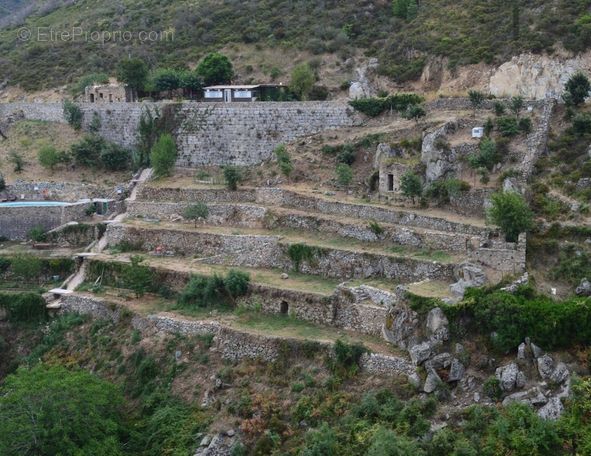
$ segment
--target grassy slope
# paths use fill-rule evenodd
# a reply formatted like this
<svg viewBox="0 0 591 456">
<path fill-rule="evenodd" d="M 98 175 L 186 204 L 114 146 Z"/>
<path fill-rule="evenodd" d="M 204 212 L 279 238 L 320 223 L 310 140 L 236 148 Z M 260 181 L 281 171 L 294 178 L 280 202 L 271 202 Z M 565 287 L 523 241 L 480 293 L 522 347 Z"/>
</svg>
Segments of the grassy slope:
<svg viewBox="0 0 591 456">
<path fill-rule="evenodd" d="M 334 54 L 343 60 L 359 51 L 380 57 L 383 63 L 382 72 L 396 79 L 412 78 L 420 74 L 425 55 L 440 55 L 449 57 L 451 66 L 482 61 L 501 61 L 516 53 L 527 50 L 548 50 L 561 39 L 568 48 L 579 50 L 585 47 L 582 29 L 574 26 L 576 19 L 585 13 L 588 1 L 572 0 L 528 0 L 520 9 L 519 38 L 514 40 L 512 6 L 505 0 L 422 0 L 418 17 L 410 22 L 392 16 L 391 1 L 356 0 L 352 2 L 299 0 L 290 1 L 270 0 L 251 0 L 243 2 L 232 0 L 202 0 L 197 4 L 188 0 L 167 1 L 163 0 L 83 0 L 73 5 L 56 10 L 45 16 L 28 18 L 26 26 L 34 28 L 51 26 L 58 30 L 70 30 L 77 25 L 86 31 L 129 30 L 133 32 L 174 30 L 175 41 L 139 44 L 134 42 L 105 44 L 85 43 L 17 41 L 16 29 L 0 30 L 0 67 L 5 78 L 28 89 L 57 86 L 91 72 L 103 71 L 112 72 L 118 60 L 129 53 L 144 57 L 151 65 L 180 66 L 197 61 L 205 52 L 232 44 L 255 43 L 264 49 L 280 46 L 323 55 Z M 276 63 L 268 62 L 269 69 Z"/>
</svg>

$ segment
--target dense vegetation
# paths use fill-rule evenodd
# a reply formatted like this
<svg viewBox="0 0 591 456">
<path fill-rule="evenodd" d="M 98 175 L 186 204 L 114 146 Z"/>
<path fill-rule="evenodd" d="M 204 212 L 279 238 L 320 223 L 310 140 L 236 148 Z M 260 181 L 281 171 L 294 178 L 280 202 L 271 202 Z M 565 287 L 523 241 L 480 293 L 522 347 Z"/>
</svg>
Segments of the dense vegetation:
<svg viewBox="0 0 591 456">
<path fill-rule="evenodd" d="M 130 54 L 147 61 L 150 67 L 186 68 L 188 62 L 198 62 L 205 54 L 232 43 L 257 44 L 264 47 L 284 46 L 319 54 L 327 52 L 336 53 L 343 62 L 359 48 L 367 55 L 380 57 L 380 71 L 398 81 L 416 78 L 421 72 L 428 56 L 448 56 L 450 68 L 469 63 L 502 61 L 521 51 L 552 51 L 561 41 L 568 50 L 585 50 L 591 42 L 588 0 L 532 0 L 525 2 L 498 0 L 435 0 L 427 2 L 377 2 L 362 0 L 352 2 L 299 0 L 295 1 L 254 0 L 238 4 L 233 0 L 193 2 L 186 0 L 167 1 L 155 0 L 141 2 L 108 0 L 99 3 L 85 0 L 51 11 L 57 3 L 52 1 L 40 14 L 31 16 L 26 23 L 35 37 L 38 27 L 53 26 L 57 30 L 71 31 L 73 26 L 81 26 L 84 32 L 128 30 L 134 33 L 134 40 L 102 43 L 83 40 L 74 43 L 66 41 L 19 41 L 16 27 L 0 31 L 0 49 L 3 78 L 29 89 L 63 85 L 64 81 L 73 83 L 84 75 L 100 72 L 114 74 L 117 63 Z M 174 31 L 174 39 L 139 42 L 137 31 Z M 274 62 L 267 62 L 269 76 Z"/>
</svg>

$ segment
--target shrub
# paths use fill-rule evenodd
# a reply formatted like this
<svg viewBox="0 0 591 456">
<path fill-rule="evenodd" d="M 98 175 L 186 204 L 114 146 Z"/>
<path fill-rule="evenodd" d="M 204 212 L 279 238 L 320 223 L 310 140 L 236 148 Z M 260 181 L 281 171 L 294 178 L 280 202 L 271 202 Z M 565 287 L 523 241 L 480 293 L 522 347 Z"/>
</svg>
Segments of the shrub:
<svg viewBox="0 0 591 456">
<path fill-rule="evenodd" d="M 355 162 L 356 158 L 355 150 L 353 144 L 346 144 L 342 146 L 342 147 L 336 158 L 337 163 L 343 163 L 347 165 L 351 165 Z"/>
<path fill-rule="evenodd" d="M 297 244 L 292 244 L 288 247 L 287 254 L 291 260 L 295 271 L 299 272 L 302 262 L 305 261 L 311 263 L 315 260 L 316 256 L 320 253 L 318 249 L 301 243 L 295 243 Z"/>
<path fill-rule="evenodd" d="M 450 198 L 458 196 L 462 193 L 470 190 L 470 184 L 461 180 L 453 178 L 442 180 L 437 180 L 431 183 L 426 189 L 425 194 L 428 198 L 436 200 L 440 204 L 450 203 Z"/>
<path fill-rule="evenodd" d="M 334 356 L 333 370 L 340 371 L 340 373 L 345 373 L 352 374 L 357 372 L 360 366 L 361 356 L 368 351 L 363 345 L 357 343 L 349 344 L 339 339 L 335 343 L 333 348 Z"/>
<path fill-rule="evenodd" d="M 336 168 L 337 180 L 338 184 L 344 187 L 349 186 L 352 181 L 353 177 L 353 173 L 351 167 L 344 163 L 339 163 Z"/>
<path fill-rule="evenodd" d="M 591 114 L 587 113 L 579 113 L 574 117 L 573 122 L 573 130 L 577 135 L 582 136 L 591 133 Z"/>
<path fill-rule="evenodd" d="M 177 156 L 177 149 L 174 140 L 170 134 L 162 134 L 152 148 L 150 156 L 150 160 L 156 177 L 160 177 L 169 176 L 171 173 L 175 164 Z"/>
<path fill-rule="evenodd" d="M 93 74 L 88 74 L 80 78 L 74 87 L 73 91 L 76 95 L 80 94 L 84 94 L 86 87 L 96 84 L 105 84 L 109 82 L 109 76 L 104 73 L 91 73 Z"/>
<path fill-rule="evenodd" d="M 19 173 L 23 171 L 25 165 L 25 161 L 23 157 L 20 154 L 13 150 L 9 154 L 8 160 L 13 166 L 13 170 L 14 172 Z"/>
<path fill-rule="evenodd" d="M 408 106 L 406 110 L 401 113 L 402 117 L 408 120 L 414 120 L 417 122 L 422 118 L 426 116 L 426 111 L 423 106 L 416 104 Z"/>
<path fill-rule="evenodd" d="M 531 132 L 532 128 L 532 122 L 530 118 L 521 118 L 518 123 L 518 127 L 521 132 L 525 134 L 529 134 Z"/>
<path fill-rule="evenodd" d="M 290 88 L 300 99 L 304 100 L 308 99 L 311 91 L 316 81 L 316 76 L 308 63 L 304 63 L 295 67 L 292 72 L 291 77 Z"/>
<path fill-rule="evenodd" d="M 64 117 L 70 126 L 76 130 L 80 130 L 82 126 L 83 114 L 79 106 L 70 101 L 66 100 L 63 104 L 63 109 Z"/>
<path fill-rule="evenodd" d="M 423 185 L 419 176 L 418 176 L 411 171 L 407 171 L 401 178 L 400 186 L 401 188 L 402 194 L 408 198 L 412 198 L 413 205 L 415 201 L 415 198 L 419 198 L 423 192 Z"/>
<path fill-rule="evenodd" d="M 481 92 L 474 90 L 470 90 L 468 93 L 470 102 L 474 110 L 476 110 L 480 108 L 483 104 L 485 100 L 485 95 Z"/>
<path fill-rule="evenodd" d="M 99 158 L 102 165 L 105 169 L 112 171 L 117 171 L 126 169 L 129 167 L 131 158 L 131 152 L 125 148 L 113 143 L 105 143 L 101 149 Z"/>
<path fill-rule="evenodd" d="M 226 290 L 230 296 L 234 299 L 247 294 L 250 281 L 250 274 L 237 270 L 231 269 L 227 274 L 224 281 Z"/>
<path fill-rule="evenodd" d="M 187 306 L 207 307 L 214 305 L 221 305 L 234 304 L 235 299 L 246 294 L 248 291 L 250 280 L 249 274 L 236 270 L 230 270 L 224 278 L 216 274 L 212 276 L 194 275 L 180 295 L 178 301 L 180 305 Z"/>
<path fill-rule="evenodd" d="M 495 141 L 489 138 L 484 138 L 481 142 L 479 146 L 479 152 L 476 154 L 471 154 L 468 158 L 468 162 L 470 166 L 474 169 L 484 168 L 490 172 L 498 161 L 498 156 Z"/>
<path fill-rule="evenodd" d="M 384 230 L 380 224 L 376 221 L 375 220 L 371 220 L 368 224 L 369 229 L 377 236 L 379 236 L 383 234 Z"/>
<path fill-rule="evenodd" d="M 497 119 L 497 128 L 500 132 L 502 136 L 507 137 L 511 137 L 517 135 L 519 132 L 519 127 L 517 118 L 513 117 L 501 117 Z"/>
<path fill-rule="evenodd" d="M 243 177 L 240 169 L 236 167 L 232 166 L 225 166 L 223 172 L 224 178 L 226 182 L 228 189 L 232 191 L 236 191 L 238 187 L 238 184 L 242 181 Z"/>
<path fill-rule="evenodd" d="M 506 110 L 505 106 L 502 102 L 498 101 L 495 101 L 493 105 L 493 108 L 496 116 L 502 116 L 505 114 Z"/>
<path fill-rule="evenodd" d="M 40 278 L 43 268 L 42 260 L 32 255 L 19 255 L 11 259 L 11 270 L 13 275 L 26 281 L 38 280 Z"/>
<path fill-rule="evenodd" d="M 100 137 L 95 135 L 88 135 L 79 142 L 71 145 L 71 154 L 76 163 L 82 166 L 91 167 L 98 167 L 101 161 L 100 158 L 102 150 L 106 147 L 106 141 Z"/>
<path fill-rule="evenodd" d="M 60 163 L 60 155 L 57 150 L 53 146 L 49 145 L 45 145 L 41 147 L 38 153 L 38 160 L 41 165 L 42 166 L 53 171 L 55 167 Z"/>
<path fill-rule="evenodd" d="M 209 215 L 209 209 L 205 203 L 201 202 L 194 204 L 187 207 L 184 212 L 183 215 L 185 219 L 193 220 L 196 228 L 197 225 L 197 221 L 202 219 L 206 219 Z"/>
<path fill-rule="evenodd" d="M 401 93 L 383 97 L 363 98 L 350 101 L 349 104 L 355 109 L 371 117 L 376 117 L 388 110 L 390 110 L 402 113 L 406 112 L 410 106 L 418 105 L 424 101 L 423 97 L 412 93 Z"/>
<path fill-rule="evenodd" d="M 47 304 L 43 297 L 34 293 L 24 293 L 14 294 L 0 293 L 0 308 L 3 308 L 7 313 L 8 320 L 12 322 L 27 323 L 33 323 L 45 321 L 48 317 L 47 310 Z"/>
<path fill-rule="evenodd" d="M 513 192 L 499 192 L 491 195 L 491 206 L 487 213 L 492 223 L 498 226 L 505 234 L 506 240 L 512 242 L 516 242 L 520 233 L 530 230 L 533 225 L 533 214 L 524 198 L 520 194 Z"/>
<path fill-rule="evenodd" d="M 569 78 L 565 85 L 565 93 L 563 96 L 564 102 L 568 105 L 580 106 L 588 96 L 591 89 L 591 84 L 587 76 L 583 73 L 577 72 Z"/>
<path fill-rule="evenodd" d="M 308 96 L 309 100 L 316 101 L 323 101 L 327 100 L 329 96 L 329 92 L 327 87 L 318 85 L 314 85 L 310 90 Z"/>
<path fill-rule="evenodd" d="M 42 242 L 46 240 L 47 236 L 46 232 L 44 228 L 40 226 L 38 226 L 31 229 L 28 234 L 29 239 L 30 239 L 36 242 Z"/>
<path fill-rule="evenodd" d="M 0 191 L 2 191 L 6 189 L 6 183 L 4 177 L 2 173 L 0 173 Z"/>
<path fill-rule="evenodd" d="M 483 387 L 483 391 L 486 396 L 495 401 L 499 401 L 502 397 L 503 392 L 500 385 L 500 381 L 495 377 L 491 376 L 484 382 Z"/>
<path fill-rule="evenodd" d="M 278 165 L 282 173 L 287 177 L 291 174 L 294 168 L 293 164 L 285 146 L 283 144 L 276 147 L 274 151 L 275 155 L 277 159 Z"/>
<path fill-rule="evenodd" d="M 134 291 L 136 298 L 140 298 L 152 287 L 154 278 L 151 269 L 142 265 L 143 259 L 140 255 L 134 255 L 130 257 L 131 265 L 125 269 L 124 278 L 125 285 Z"/>
</svg>

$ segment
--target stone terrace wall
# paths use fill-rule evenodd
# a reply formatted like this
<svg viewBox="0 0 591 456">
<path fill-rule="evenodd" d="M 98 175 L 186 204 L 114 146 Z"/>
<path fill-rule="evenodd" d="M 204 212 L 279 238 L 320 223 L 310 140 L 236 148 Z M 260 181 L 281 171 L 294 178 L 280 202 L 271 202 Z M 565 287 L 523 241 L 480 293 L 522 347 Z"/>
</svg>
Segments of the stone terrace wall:
<svg viewBox="0 0 591 456">
<path fill-rule="evenodd" d="M 157 109 L 161 116 L 169 116 L 175 126 L 174 132 L 179 152 L 177 167 L 194 167 L 204 165 L 254 165 L 271 158 L 275 147 L 280 144 L 290 142 L 298 138 L 328 130 L 355 125 L 360 122 L 360 118 L 348 104 L 340 102 L 316 102 L 204 103 L 191 102 L 179 103 L 164 102 L 160 103 L 78 103 L 84 114 L 83 126 L 87 129 L 96 112 L 101 121 L 100 135 L 123 146 L 132 147 L 138 142 L 138 126 L 142 112 L 149 107 L 154 113 Z M 62 103 L 0 103 L 0 118 L 19 112 L 24 114 L 25 119 L 64 122 Z"/>
<path fill-rule="evenodd" d="M 351 295 L 340 290 L 332 295 L 286 289 L 255 283 L 250 283 L 248 294 L 238 300 L 237 304 L 254 309 L 259 309 L 266 314 L 287 314 L 301 320 L 321 325 L 348 329 L 361 333 L 380 336 L 386 317 L 386 307 L 359 304 Z M 172 290 L 178 292 L 184 289 L 190 278 L 190 272 L 178 271 L 150 266 L 157 283 L 167 286 Z M 93 268 L 102 271 L 103 283 L 108 285 L 117 283 L 118 278 L 110 275 L 109 268 Z M 90 258 L 86 260 L 104 266 L 104 262 L 95 258 Z M 99 277 L 92 275 L 87 278 L 93 281 Z"/>
<path fill-rule="evenodd" d="M 293 266 L 287 252 L 289 244 L 280 242 L 279 236 L 240 235 L 225 235 L 191 231 L 131 226 L 122 224 L 108 225 L 107 234 L 109 245 L 115 245 L 123 241 L 136 245 L 144 250 L 153 251 L 158 245 L 183 255 L 199 255 L 204 263 L 261 268 L 277 268 L 289 271 Z M 300 268 L 302 273 L 337 278 L 358 278 L 381 277 L 395 279 L 402 282 L 408 282 L 428 279 L 449 281 L 453 276 L 453 265 L 363 252 L 358 252 L 329 248 L 321 248 L 313 261 L 303 263 Z"/>
<path fill-rule="evenodd" d="M 365 220 L 374 220 L 380 222 L 454 233 L 460 233 L 478 236 L 488 236 L 491 230 L 485 227 L 481 227 L 455 222 L 432 216 L 419 214 L 382 206 L 352 203 L 326 199 L 320 196 L 307 195 L 279 188 L 268 188 L 246 189 L 233 192 L 223 189 L 204 189 L 160 188 L 145 186 L 138 196 L 138 201 L 167 202 L 194 202 L 217 203 L 231 202 L 236 203 L 255 203 L 268 206 L 277 206 L 320 213 Z"/>
<path fill-rule="evenodd" d="M 71 221 L 80 221 L 87 218 L 86 211 L 88 207 L 88 203 L 81 203 L 68 206 L 24 207 L 0 207 L 0 236 L 13 240 L 26 240 L 28 234 L 33 228 L 40 227 L 47 231 L 51 230 L 64 224 Z"/>
<path fill-rule="evenodd" d="M 214 344 L 212 349 L 220 353 L 223 359 L 235 362 L 245 359 L 260 359 L 268 362 L 273 361 L 282 356 L 298 356 L 311 350 L 315 353 L 332 355 L 332 344 L 328 342 L 313 342 L 291 338 L 286 338 L 249 333 L 224 326 L 215 321 L 197 321 L 164 314 L 146 316 L 132 315 L 131 323 L 134 328 L 144 333 L 154 332 L 179 333 L 187 336 L 214 335 Z M 94 318 L 111 320 L 117 322 L 127 310 L 96 297 L 76 295 L 66 295 L 61 300 L 63 313 L 78 313 L 88 315 Z M 360 367 L 368 373 L 391 376 L 398 375 L 412 378 L 416 377 L 416 369 L 408 359 L 379 353 L 367 353 L 360 359 Z"/>
<path fill-rule="evenodd" d="M 231 226 L 239 226 L 255 228 L 263 227 L 267 229 L 284 228 L 334 234 L 367 242 L 389 241 L 399 245 L 437 250 L 465 253 L 475 236 L 461 233 L 453 233 L 419 230 L 413 230 L 397 225 L 382 225 L 383 232 L 378 236 L 372 231 L 367 222 L 327 217 L 310 213 L 290 212 L 288 208 L 278 211 L 260 206 L 247 204 L 221 203 L 208 203 L 209 215 L 206 221 L 208 225 Z M 137 201 L 128 204 L 127 212 L 130 217 L 161 219 L 175 219 L 182 215 L 190 203 L 153 202 Z M 481 238 L 476 237 L 476 242 Z"/>
</svg>

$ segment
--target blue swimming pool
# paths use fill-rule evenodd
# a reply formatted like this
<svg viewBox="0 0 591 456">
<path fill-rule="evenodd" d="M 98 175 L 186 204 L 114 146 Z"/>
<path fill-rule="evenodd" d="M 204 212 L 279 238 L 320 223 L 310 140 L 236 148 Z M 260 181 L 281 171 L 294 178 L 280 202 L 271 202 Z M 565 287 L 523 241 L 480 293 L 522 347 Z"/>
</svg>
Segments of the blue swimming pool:
<svg viewBox="0 0 591 456">
<path fill-rule="evenodd" d="M 47 201 L 16 201 L 14 202 L 6 202 L 0 203 L 0 208 L 5 207 L 55 207 L 68 206 L 72 204 L 65 202 Z"/>
</svg>

